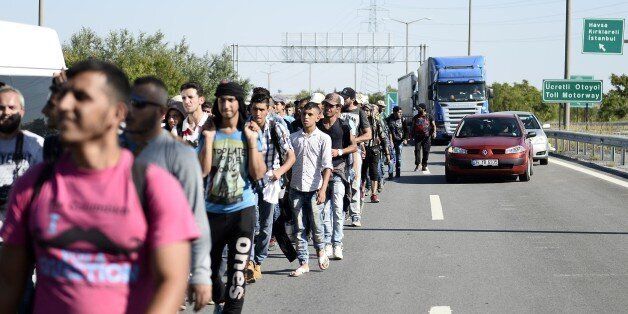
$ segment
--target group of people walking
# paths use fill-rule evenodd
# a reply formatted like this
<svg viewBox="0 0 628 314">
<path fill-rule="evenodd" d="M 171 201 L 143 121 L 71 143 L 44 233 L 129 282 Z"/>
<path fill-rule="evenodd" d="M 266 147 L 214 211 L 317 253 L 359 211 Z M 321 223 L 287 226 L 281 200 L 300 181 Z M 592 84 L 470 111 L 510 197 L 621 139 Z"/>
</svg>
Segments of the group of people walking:
<svg viewBox="0 0 628 314">
<path fill-rule="evenodd" d="M 113 64 L 96 60 L 81 61 L 54 78 L 50 90 L 50 98 L 43 111 L 52 134 L 43 138 L 20 127 L 27 106 L 20 91 L 10 86 L 0 86 L 0 201 L 3 208 L 0 260 L 0 310 L 45 313 L 81 312 L 104 313 L 175 311 L 182 307 L 185 290 L 196 311 L 214 302 L 216 312 L 241 313 L 247 284 L 262 280 L 262 266 L 270 251 L 278 247 L 288 260 L 299 262 L 290 276 L 299 278 L 310 271 L 308 243 L 313 242 L 319 270 L 329 269 L 331 260 L 344 260 L 343 244 L 345 219 L 348 226 L 361 228 L 365 199 L 377 204 L 386 180 L 401 176 L 401 149 L 411 136 L 417 141 L 417 166 L 426 169 L 429 144 L 434 129 L 429 114 L 417 115 L 409 128 L 398 106 L 385 118 L 383 101 L 370 105 L 368 98 L 348 87 L 326 95 L 318 93 L 292 101 L 258 86 L 249 98 L 242 85 L 224 80 L 210 94 L 194 81 L 181 85 L 178 95 L 171 98 L 162 79 L 147 75 L 130 82 L 125 73 Z M 30 278 L 35 270 L 36 284 Z"/>
</svg>

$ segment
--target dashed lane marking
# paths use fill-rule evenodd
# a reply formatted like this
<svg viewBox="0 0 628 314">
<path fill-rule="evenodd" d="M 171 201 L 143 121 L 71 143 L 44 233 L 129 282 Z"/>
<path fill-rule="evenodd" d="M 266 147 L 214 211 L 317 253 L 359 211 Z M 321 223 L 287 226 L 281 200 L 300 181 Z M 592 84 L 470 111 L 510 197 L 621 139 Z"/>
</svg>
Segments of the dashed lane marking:
<svg viewBox="0 0 628 314">
<path fill-rule="evenodd" d="M 431 208 L 432 220 L 444 220 L 442 207 L 439 195 L 430 195 L 430 204 Z"/>
<path fill-rule="evenodd" d="M 450 307 L 448 306 L 434 306 L 430 308 L 429 313 L 430 314 L 451 314 L 452 312 Z"/>
<path fill-rule="evenodd" d="M 599 173 L 577 165 L 552 158 L 552 163 L 577 171 L 581 172 L 606 181 L 623 187 L 628 189 L 628 183 L 627 181 L 616 178 L 603 174 Z"/>
</svg>

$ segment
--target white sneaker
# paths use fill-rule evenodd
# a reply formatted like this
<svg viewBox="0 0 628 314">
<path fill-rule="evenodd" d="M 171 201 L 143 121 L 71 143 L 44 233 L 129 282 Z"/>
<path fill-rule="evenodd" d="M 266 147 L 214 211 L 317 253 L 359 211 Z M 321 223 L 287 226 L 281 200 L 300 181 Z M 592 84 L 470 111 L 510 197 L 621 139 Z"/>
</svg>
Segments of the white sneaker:
<svg viewBox="0 0 628 314">
<path fill-rule="evenodd" d="M 342 246 L 338 245 L 333 248 L 333 259 L 338 260 L 342 260 L 343 258 L 343 253 Z"/>
<path fill-rule="evenodd" d="M 325 246 L 325 254 L 326 254 L 328 258 L 332 258 L 332 255 L 333 257 L 335 251 L 333 250 L 332 245 L 329 244 Z"/>
</svg>

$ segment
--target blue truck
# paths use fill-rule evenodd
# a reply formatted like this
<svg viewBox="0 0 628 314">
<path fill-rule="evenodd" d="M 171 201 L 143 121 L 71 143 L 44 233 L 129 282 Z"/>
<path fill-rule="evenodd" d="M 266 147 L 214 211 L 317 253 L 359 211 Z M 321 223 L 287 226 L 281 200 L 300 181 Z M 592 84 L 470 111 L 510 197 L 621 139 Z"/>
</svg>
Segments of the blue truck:
<svg viewBox="0 0 628 314">
<path fill-rule="evenodd" d="M 436 140 L 450 140 L 461 119 L 468 114 L 489 113 L 489 104 L 488 99 L 492 97 L 492 92 L 486 85 L 485 60 L 483 56 L 465 56 L 463 57 L 431 57 L 418 68 L 418 78 L 412 73 L 399 79 L 399 102 L 405 114 L 409 116 L 416 113 L 416 106 L 420 103 L 425 103 L 428 112 L 434 116 L 436 127 Z"/>
</svg>

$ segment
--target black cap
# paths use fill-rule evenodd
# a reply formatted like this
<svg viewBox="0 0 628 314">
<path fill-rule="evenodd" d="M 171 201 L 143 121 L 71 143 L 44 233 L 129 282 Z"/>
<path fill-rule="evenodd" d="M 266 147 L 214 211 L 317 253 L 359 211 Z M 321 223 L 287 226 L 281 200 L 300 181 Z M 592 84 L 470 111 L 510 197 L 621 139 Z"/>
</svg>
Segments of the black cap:
<svg viewBox="0 0 628 314">
<path fill-rule="evenodd" d="M 355 90 L 349 87 L 347 87 L 343 89 L 339 94 L 345 98 L 347 98 L 347 97 L 352 99 L 356 99 L 356 94 Z"/>
</svg>

